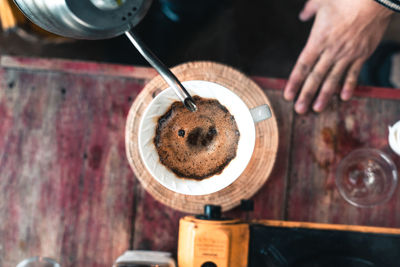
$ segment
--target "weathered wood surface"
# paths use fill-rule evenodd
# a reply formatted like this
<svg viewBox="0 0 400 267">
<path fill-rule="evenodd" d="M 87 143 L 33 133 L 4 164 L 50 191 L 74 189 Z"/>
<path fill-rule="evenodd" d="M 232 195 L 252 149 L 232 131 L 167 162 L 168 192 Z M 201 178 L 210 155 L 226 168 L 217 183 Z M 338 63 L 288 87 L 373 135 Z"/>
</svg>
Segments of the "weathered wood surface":
<svg viewBox="0 0 400 267">
<path fill-rule="evenodd" d="M 347 203 L 340 195 L 335 184 L 335 171 L 341 159 L 353 150 L 362 147 L 367 147 L 380 149 L 387 153 L 394 161 L 398 169 L 400 168 L 400 157 L 392 152 L 388 144 L 388 126 L 393 124 L 400 119 L 400 100 L 384 100 L 369 98 L 355 98 L 348 102 L 335 101 L 326 112 L 321 115 L 311 114 L 307 116 L 297 116 L 293 129 L 290 181 L 288 187 L 288 207 L 287 220 L 366 225 L 375 226 L 400 227 L 400 215 L 397 211 L 400 207 L 400 195 L 397 189 L 390 202 L 370 208 L 358 208 Z M 392 95 L 399 94 L 399 90 Z"/>
<path fill-rule="evenodd" d="M 17 262 L 27 257 L 38 255 L 51 257 L 61 262 L 63 266 L 111 266 L 114 259 L 130 246 L 133 221 L 135 217 L 135 190 L 140 190 L 126 160 L 124 142 L 125 119 L 131 103 L 142 87 L 145 81 L 141 78 L 118 78 L 111 75 L 96 75 L 81 69 L 81 74 L 52 70 L 52 61 L 47 61 L 48 70 L 12 68 L 1 68 L 0 79 L 1 85 L 0 98 L 0 266 L 15 266 Z"/>
<path fill-rule="evenodd" d="M 145 83 L 156 74 L 153 69 L 70 61 L 3 57 L 1 61 L 0 82 L 0 266 L 13 266 L 23 258 L 36 255 L 53 257 L 66 266 L 109 266 L 127 248 L 164 250 L 176 253 L 179 218 L 185 215 L 162 205 L 145 192 L 131 171 L 125 156 L 124 133 L 126 115 L 132 102 Z M 285 80 L 254 77 L 255 81 L 261 86 L 270 98 L 277 116 L 279 129 L 279 149 L 276 164 L 269 180 L 254 197 L 255 211 L 248 217 L 255 219 L 277 219 L 379 226 L 400 227 L 400 215 L 395 214 L 399 207 L 399 197 L 398 189 L 391 201 L 371 209 L 354 208 L 340 197 L 333 182 L 334 170 L 341 158 L 352 149 L 362 146 L 369 146 L 382 149 L 390 154 L 400 169 L 400 159 L 387 148 L 387 126 L 400 119 L 400 92 L 389 89 L 361 88 L 356 92 L 359 97 L 347 103 L 336 102 L 325 112 L 319 115 L 311 114 L 299 116 L 293 114 L 292 104 L 282 100 L 280 89 L 284 86 Z M 244 214 L 238 208 L 227 212 L 228 216 L 246 218 Z"/>
</svg>

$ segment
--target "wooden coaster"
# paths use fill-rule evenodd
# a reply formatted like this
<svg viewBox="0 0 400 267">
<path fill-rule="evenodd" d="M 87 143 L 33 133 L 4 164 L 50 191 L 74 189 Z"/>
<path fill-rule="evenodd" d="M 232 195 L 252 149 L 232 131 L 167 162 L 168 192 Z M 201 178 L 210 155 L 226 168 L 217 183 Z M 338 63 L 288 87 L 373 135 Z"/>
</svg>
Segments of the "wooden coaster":
<svg viewBox="0 0 400 267">
<path fill-rule="evenodd" d="M 278 146 L 278 131 L 276 118 L 269 100 L 258 85 L 239 71 L 227 66 L 212 62 L 189 62 L 171 69 L 180 81 L 195 80 L 203 80 L 217 83 L 233 91 L 251 108 L 267 103 L 271 108 L 273 117 L 256 125 L 256 141 L 253 155 L 246 169 L 236 181 L 226 188 L 211 194 L 199 196 L 193 196 L 176 193 L 166 188 L 156 181 L 147 170 L 139 154 L 138 141 L 138 132 L 140 121 L 145 109 L 156 95 L 168 86 L 159 75 L 148 83 L 135 100 L 130 109 L 127 120 L 125 137 L 127 157 L 132 169 L 146 191 L 163 204 L 180 211 L 190 213 L 202 213 L 204 204 L 221 205 L 223 212 L 239 205 L 242 199 L 249 199 L 262 187 L 267 180 L 272 170 L 276 157 Z"/>
</svg>

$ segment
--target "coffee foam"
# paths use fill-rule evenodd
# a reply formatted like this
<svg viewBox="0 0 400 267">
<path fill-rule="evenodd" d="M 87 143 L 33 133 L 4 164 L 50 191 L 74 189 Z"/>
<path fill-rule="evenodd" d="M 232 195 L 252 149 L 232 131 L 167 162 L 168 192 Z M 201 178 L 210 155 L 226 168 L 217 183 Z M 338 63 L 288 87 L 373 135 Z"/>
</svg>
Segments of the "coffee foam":
<svg viewBox="0 0 400 267">
<path fill-rule="evenodd" d="M 179 177 L 200 180 L 221 173 L 233 158 L 235 158 L 240 135 L 235 119 L 224 106 L 214 99 L 202 98 L 196 95 L 194 98 L 198 110 L 194 112 L 189 111 L 181 102 L 174 102 L 164 115 L 159 118 L 154 139 L 154 143 L 156 147 L 159 157 L 161 163 L 176 174 Z"/>
</svg>

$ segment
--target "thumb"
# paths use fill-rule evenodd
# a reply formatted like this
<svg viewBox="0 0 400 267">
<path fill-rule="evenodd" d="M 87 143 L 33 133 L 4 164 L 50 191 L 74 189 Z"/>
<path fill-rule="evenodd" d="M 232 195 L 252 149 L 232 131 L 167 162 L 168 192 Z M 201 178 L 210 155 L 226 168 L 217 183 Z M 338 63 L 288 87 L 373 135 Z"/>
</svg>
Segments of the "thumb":
<svg viewBox="0 0 400 267">
<path fill-rule="evenodd" d="M 306 21 L 310 19 L 315 15 L 317 10 L 318 10 L 318 4 L 316 3 L 317 1 L 312 0 L 308 0 L 304 6 L 302 10 L 299 15 L 299 19 L 302 21 Z"/>
</svg>

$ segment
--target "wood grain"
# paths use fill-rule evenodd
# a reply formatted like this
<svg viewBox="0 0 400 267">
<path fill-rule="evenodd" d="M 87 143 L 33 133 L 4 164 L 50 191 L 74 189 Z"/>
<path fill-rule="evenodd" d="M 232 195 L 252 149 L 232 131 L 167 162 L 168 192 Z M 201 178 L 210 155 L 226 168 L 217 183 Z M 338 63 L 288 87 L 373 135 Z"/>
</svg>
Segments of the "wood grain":
<svg viewBox="0 0 400 267">
<path fill-rule="evenodd" d="M 341 159 L 355 149 L 362 147 L 368 147 L 380 149 L 389 154 L 396 164 L 398 169 L 400 168 L 400 157 L 393 153 L 388 146 L 388 126 L 400 119 L 400 102 L 396 100 L 381 100 L 370 98 L 355 98 L 348 102 L 340 102 L 336 99 L 329 109 L 321 114 L 309 114 L 305 116 L 296 116 L 293 132 L 291 170 L 288 192 L 289 197 L 288 206 L 288 214 L 286 220 L 307 221 L 329 223 L 352 224 L 393 227 L 400 227 L 400 215 L 396 212 L 400 207 L 400 196 L 397 189 L 390 202 L 370 208 L 357 208 L 349 204 L 339 195 L 335 183 L 335 171 Z"/>
<path fill-rule="evenodd" d="M 185 215 L 162 204 L 145 191 L 132 172 L 125 155 L 124 130 L 128 110 L 142 88 L 155 74 L 154 70 L 147 68 L 63 60 L 2 57 L 0 63 L 0 266 L 13 266 L 24 258 L 36 255 L 48 256 L 57 259 L 64 266 L 110 266 L 117 256 L 130 247 L 136 249 L 164 250 L 176 253 L 179 218 Z M 345 104 L 335 100 L 328 110 L 318 115 L 311 113 L 305 116 L 293 115 L 292 103 L 282 101 L 281 92 L 286 80 L 261 77 L 252 77 L 267 95 L 273 107 L 279 129 L 279 146 L 276 163 L 268 181 L 253 197 L 256 209 L 247 216 L 236 207 L 225 215 L 245 219 L 268 219 L 304 221 L 392 227 L 400 227 L 399 206 L 400 196 L 398 190 L 389 202 L 369 209 L 354 208 L 340 197 L 333 182 L 335 169 L 341 158 L 353 149 L 364 146 L 378 148 L 388 153 L 400 168 L 400 159 L 387 146 L 387 126 L 400 119 L 400 90 L 365 87 L 358 87 L 358 97 Z"/>
<path fill-rule="evenodd" d="M 119 77 L 126 78 L 132 78 L 140 80 L 145 80 L 150 79 L 157 75 L 157 73 L 154 69 L 145 67 L 124 65 L 99 63 L 83 61 L 56 59 L 51 60 L 44 58 L 10 57 L 12 56 L 1 56 L 0 60 L 0 64 L 3 68 L 36 71 L 55 71 L 63 73 L 82 75 L 92 75 L 111 76 L 115 78 Z"/>
<path fill-rule="evenodd" d="M 69 74 L 57 71 L 44 71 L 12 69 L 2 69 L 0 73 L 1 88 L 0 93 L 0 248 L 0 266 L 15 266 L 21 259 L 38 255 L 51 257 L 61 262 L 63 266 L 111 266 L 113 261 L 130 246 L 133 221 L 135 216 L 134 189 L 137 183 L 126 160 L 124 142 L 124 128 L 126 116 L 132 101 L 143 86 L 144 80 L 120 78 L 110 76 Z"/>
</svg>

